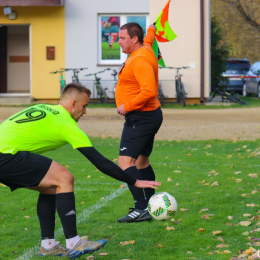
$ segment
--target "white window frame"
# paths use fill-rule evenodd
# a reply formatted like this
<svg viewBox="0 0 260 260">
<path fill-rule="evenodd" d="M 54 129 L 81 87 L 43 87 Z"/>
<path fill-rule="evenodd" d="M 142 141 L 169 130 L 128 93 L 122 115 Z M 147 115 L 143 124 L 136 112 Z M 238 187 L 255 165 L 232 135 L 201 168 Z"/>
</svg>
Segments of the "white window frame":
<svg viewBox="0 0 260 260">
<path fill-rule="evenodd" d="M 104 16 L 120 16 L 120 26 L 121 26 L 127 23 L 127 17 L 132 16 L 146 16 L 146 31 L 149 25 L 149 14 L 147 13 L 134 13 L 136 14 L 130 13 L 123 13 L 125 14 L 119 13 L 121 14 L 116 13 L 112 14 L 114 13 L 99 13 L 98 16 L 97 20 L 98 22 L 98 40 L 98 54 L 97 52 L 98 58 L 98 65 L 120 65 L 126 61 L 128 55 L 122 52 L 121 47 L 120 50 L 120 55 L 121 59 L 115 60 L 102 60 L 102 48 L 101 29 L 100 31 L 101 25 L 101 17 Z"/>
</svg>

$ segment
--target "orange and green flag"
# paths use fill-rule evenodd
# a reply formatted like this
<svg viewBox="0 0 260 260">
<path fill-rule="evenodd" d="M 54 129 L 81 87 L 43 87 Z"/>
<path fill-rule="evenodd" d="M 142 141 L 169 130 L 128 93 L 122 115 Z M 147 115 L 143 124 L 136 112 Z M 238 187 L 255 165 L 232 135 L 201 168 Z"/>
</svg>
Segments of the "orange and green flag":
<svg viewBox="0 0 260 260">
<path fill-rule="evenodd" d="M 158 62 L 159 65 L 165 68 L 166 67 L 162 56 L 158 45 L 158 42 L 168 42 L 173 40 L 177 37 L 176 35 L 172 30 L 169 24 L 168 17 L 169 9 L 169 5 L 171 1 L 171 0 L 168 1 L 168 2 L 154 23 L 154 24 L 157 28 L 156 33 L 156 38 L 153 44 L 153 49 L 157 58 Z"/>
<path fill-rule="evenodd" d="M 176 35 L 171 28 L 169 24 L 168 16 L 169 10 L 169 5 L 171 1 L 171 0 L 168 1 L 168 2 L 154 23 L 157 28 L 156 35 L 157 41 L 160 42 L 168 42 L 173 40 L 177 37 Z"/>
</svg>

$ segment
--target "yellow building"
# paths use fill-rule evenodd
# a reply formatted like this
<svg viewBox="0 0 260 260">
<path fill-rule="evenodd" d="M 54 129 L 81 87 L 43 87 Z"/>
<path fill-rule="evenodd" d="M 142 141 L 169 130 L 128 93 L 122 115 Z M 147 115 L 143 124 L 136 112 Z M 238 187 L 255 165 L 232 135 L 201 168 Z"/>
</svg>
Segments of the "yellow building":
<svg viewBox="0 0 260 260">
<path fill-rule="evenodd" d="M 63 0 L 25 0 L 21 1 L 15 0 L 0 0 L 0 30 L 0 97 L 32 97 L 37 100 L 52 99 L 58 99 L 60 93 L 59 78 L 59 74 L 51 74 L 49 73 L 65 67 L 65 10 Z M 11 10 L 5 9 L 9 5 Z"/>
</svg>

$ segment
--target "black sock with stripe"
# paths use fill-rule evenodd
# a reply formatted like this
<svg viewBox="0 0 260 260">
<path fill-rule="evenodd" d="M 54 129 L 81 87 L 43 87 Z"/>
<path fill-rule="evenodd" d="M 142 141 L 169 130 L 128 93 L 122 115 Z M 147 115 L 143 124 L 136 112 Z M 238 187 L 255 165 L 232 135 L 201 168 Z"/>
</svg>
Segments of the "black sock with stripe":
<svg viewBox="0 0 260 260">
<path fill-rule="evenodd" d="M 146 208 L 147 206 L 147 204 L 144 195 L 143 189 L 139 188 L 136 187 L 128 184 L 129 189 L 132 194 L 133 197 L 135 202 L 135 208 L 137 209 L 141 209 L 141 210 Z M 123 171 L 135 178 L 139 180 L 142 180 L 142 177 L 138 170 L 135 166 L 131 166 Z"/>
</svg>

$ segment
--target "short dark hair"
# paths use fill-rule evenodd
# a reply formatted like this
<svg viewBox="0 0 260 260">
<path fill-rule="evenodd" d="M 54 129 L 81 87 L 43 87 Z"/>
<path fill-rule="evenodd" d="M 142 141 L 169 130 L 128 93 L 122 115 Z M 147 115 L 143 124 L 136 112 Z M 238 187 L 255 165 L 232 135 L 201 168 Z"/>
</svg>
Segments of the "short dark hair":
<svg viewBox="0 0 260 260">
<path fill-rule="evenodd" d="M 61 95 L 61 99 L 65 94 L 70 94 L 71 92 L 76 90 L 79 93 L 86 93 L 88 96 L 89 98 L 91 95 L 91 91 L 89 89 L 78 83 L 70 83 L 66 85 L 63 90 Z"/>
<path fill-rule="evenodd" d="M 121 29 L 119 30 L 124 30 L 126 29 L 131 39 L 135 36 L 139 37 L 138 38 L 138 43 L 139 41 L 142 45 L 143 43 L 144 33 L 143 29 L 139 24 L 134 22 L 130 22 L 130 23 L 125 24 L 119 28 Z"/>
</svg>

